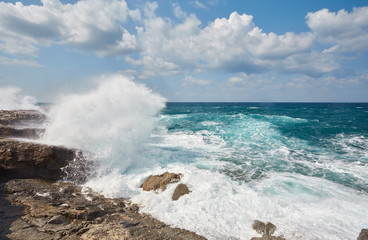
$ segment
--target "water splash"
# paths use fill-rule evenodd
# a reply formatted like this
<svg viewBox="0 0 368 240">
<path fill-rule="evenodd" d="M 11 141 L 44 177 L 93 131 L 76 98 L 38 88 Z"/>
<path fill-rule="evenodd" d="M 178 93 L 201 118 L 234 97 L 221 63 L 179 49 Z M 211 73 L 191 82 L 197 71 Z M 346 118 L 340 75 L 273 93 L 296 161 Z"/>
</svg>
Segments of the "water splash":
<svg viewBox="0 0 368 240">
<path fill-rule="evenodd" d="M 41 111 L 41 108 L 36 105 L 37 102 L 36 98 L 29 96 L 24 96 L 19 93 L 21 93 L 21 89 L 16 87 L 3 87 L 5 88 L 0 88 L 0 109 L 3 110 L 36 110 Z"/>
<path fill-rule="evenodd" d="M 117 75 L 101 76 L 95 89 L 83 94 L 72 94 L 62 96 L 49 111 L 48 116 L 50 121 L 42 140 L 48 143 L 69 146 L 93 153 L 99 161 L 104 161 L 100 165 L 106 168 L 120 168 L 122 172 L 133 165 L 139 165 L 139 160 L 136 155 L 150 136 L 152 130 L 155 126 L 157 115 L 165 105 L 165 99 L 157 94 L 154 93 L 144 85 L 136 83 L 133 80 L 121 75 Z"/>
</svg>

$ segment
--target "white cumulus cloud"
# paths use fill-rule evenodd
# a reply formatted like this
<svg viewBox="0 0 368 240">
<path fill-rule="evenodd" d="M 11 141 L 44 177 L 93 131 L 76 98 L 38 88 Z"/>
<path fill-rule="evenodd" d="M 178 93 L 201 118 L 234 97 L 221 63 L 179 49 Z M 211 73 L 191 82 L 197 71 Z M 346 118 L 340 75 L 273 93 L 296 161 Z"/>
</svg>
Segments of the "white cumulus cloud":
<svg viewBox="0 0 368 240">
<path fill-rule="evenodd" d="M 0 51 L 10 54 L 24 56 L 36 56 L 39 46 L 48 46 L 54 43 L 66 44 L 78 50 L 94 52 L 102 56 L 111 55 L 124 55 L 137 49 L 137 44 L 135 35 L 129 33 L 122 25 L 127 19 L 129 15 L 136 20 L 140 18 L 138 11 L 131 11 L 124 0 L 109 0 L 105 1 L 95 0 L 89 0 L 79 1 L 74 4 L 64 4 L 57 0 L 42 0 L 42 5 L 33 5 L 25 6 L 19 2 L 15 4 L 0 2 Z"/>
<path fill-rule="evenodd" d="M 339 66 L 328 53 L 319 53 L 312 50 L 315 35 L 311 32 L 296 34 L 291 32 L 281 35 L 273 33 L 265 33 L 254 24 L 252 15 L 233 13 L 227 18 L 219 18 L 204 27 L 200 28 L 201 22 L 195 15 L 188 15 L 182 22 L 177 24 L 152 14 L 144 22 L 144 28 L 140 28 L 138 35 L 142 49 L 141 54 L 145 68 L 150 70 L 152 75 L 162 75 L 162 73 L 180 69 L 192 71 L 215 70 L 229 72 L 236 72 L 255 73 L 264 72 L 277 67 L 281 72 L 291 72 L 298 71 L 302 73 L 315 76 L 335 69 Z M 146 59 L 155 59 L 156 63 L 144 60 Z M 158 64 L 166 67 L 161 69 Z"/>
<path fill-rule="evenodd" d="M 334 12 L 330 12 L 327 8 L 313 13 L 308 13 L 306 18 L 308 26 L 317 36 L 322 43 L 334 45 L 330 50 L 335 50 L 338 48 L 342 51 L 357 51 L 368 50 L 368 7 L 362 7 L 358 8 L 354 8 L 350 13 L 342 9 L 336 13 Z"/>
</svg>

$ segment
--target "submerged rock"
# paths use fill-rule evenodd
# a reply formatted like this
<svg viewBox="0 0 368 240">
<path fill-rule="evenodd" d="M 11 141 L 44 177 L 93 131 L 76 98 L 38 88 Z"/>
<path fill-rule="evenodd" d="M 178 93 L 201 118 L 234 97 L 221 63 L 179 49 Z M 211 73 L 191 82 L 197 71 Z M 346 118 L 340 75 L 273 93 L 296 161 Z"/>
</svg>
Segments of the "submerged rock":
<svg viewBox="0 0 368 240">
<path fill-rule="evenodd" d="M 64 147 L 58 146 L 43 145 L 43 144 L 6 139 L 0 139 L 0 171 L 1 175 L 13 178 L 40 178 L 50 180 L 57 180 L 62 179 L 64 175 L 63 168 L 67 166 L 69 163 L 78 158 L 82 161 L 82 156 L 74 149 L 69 149 Z"/>
<path fill-rule="evenodd" d="M 175 183 L 179 181 L 180 179 L 180 175 L 178 174 L 166 172 L 164 174 L 160 175 L 150 175 L 147 180 L 143 182 L 143 184 L 139 187 L 143 188 L 144 191 L 149 191 L 161 189 L 163 191 L 165 191 L 167 187 L 167 185 L 171 183 Z"/>
<path fill-rule="evenodd" d="M 362 229 L 357 239 L 358 240 L 368 240 L 368 229 Z"/>
<path fill-rule="evenodd" d="M 254 237 L 250 239 L 253 240 L 285 240 L 285 238 L 274 236 L 271 235 L 276 231 L 276 226 L 270 222 L 264 223 L 258 220 L 255 220 L 252 226 L 252 227 L 257 233 L 262 234 L 262 237 Z"/>
<path fill-rule="evenodd" d="M 185 184 L 180 183 L 175 189 L 174 194 L 173 192 L 172 200 L 175 201 L 177 200 L 182 196 L 186 194 L 189 194 L 190 192 L 188 188 Z"/>
<path fill-rule="evenodd" d="M 177 228 L 172 228 L 148 215 L 138 213 L 138 208 L 136 205 L 130 206 L 130 203 L 122 199 L 110 199 L 98 194 L 87 188 L 83 188 L 70 183 L 53 183 L 32 179 L 14 179 L 4 183 L 0 183 L 0 202 L 0 211 L 3 215 L 0 219 L 0 239 L 22 239 L 26 240 L 53 239 L 129 239 L 133 240 L 144 239 L 167 239 L 190 240 L 199 240 L 206 239 L 192 232 Z"/>
</svg>

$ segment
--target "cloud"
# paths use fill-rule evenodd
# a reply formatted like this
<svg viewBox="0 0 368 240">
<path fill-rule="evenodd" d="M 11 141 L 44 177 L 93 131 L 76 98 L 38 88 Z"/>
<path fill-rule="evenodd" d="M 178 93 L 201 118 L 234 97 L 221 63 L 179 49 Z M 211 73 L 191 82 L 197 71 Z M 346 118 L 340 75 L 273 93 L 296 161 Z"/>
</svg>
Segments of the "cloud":
<svg viewBox="0 0 368 240">
<path fill-rule="evenodd" d="M 9 58 L 2 56 L 0 56 L 0 64 L 4 65 L 17 66 L 26 66 L 39 67 L 43 67 L 42 65 L 37 62 L 33 60 L 19 59 L 13 58 Z"/>
<path fill-rule="evenodd" d="M 362 7 L 358 8 L 354 8 L 350 13 L 344 10 L 341 10 L 336 13 L 334 12 L 330 12 L 327 8 L 316 12 L 307 14 L 306 19 L 309 28 L 317 35 L 318 39 L 321 43 L 333 45 L 329 50 L 350 51 L 363 51 L 368 50 L 368 7 Z"/>
<path fill-rule="evenodd" d="M 207 9 L 206 5 L 204 5 L 204 4 L 197 0 L 192 3 L 198 8 Z"/>
<path fill-rule="evenodd" d="M 203 86 L 208 85 L 212 82 L 210 80 L 204 79 L 194 78 L 193 76 L 189 75 L 190 76 L 186 75 L 184 79 L 184 83 L 182 84 L 186 85 L 190 84 L 191 85 L 198 85 Z"/>
<path fill-rule="evenodd" d="M 0 46 L 0 51 L 14 55 L 36 57 L 39 46 L 48 46 L 55 43 L 64 44 L 68 45 L 78 50 L 94 52 L 101 56 L 114 55 L 124 55 L 137 50 L 137 44 L 135 35 L 129 33 L 122 25 L 130 15 L 134 19 L 139 19 L 140 15 L 136 10 L 131 11 L 124 0 L 110 0 L 106 1 L 92 0 L 80 1 L 74 4 L 63 4 L 57 0 L 42 0 L 42 6 L 34 5 L 25 6 L 19 2 L 15 4 L 0 2 Z"/>
<path fill-rule="evenodd" d="M 173 12 L 174 16 L 180 19 L 186 18 L 187 17 L 187 13 L 184 11 L 182 9 L 179 5 L 180 4 L 174 3 L 173 2 L 172 9 L 173 7 Z"/>
<path fill-rule="evenodd" d="M 227 18 L 219 18 L 201 29 L 201 21 L 193 14 L 187 16 L 180 24 L 152 15 L 144 21 L 144 27 L 138 31 L 138 37 L 142 51 L 140 52 L 143 60 L 142 64 L 154 75 L 164 72 L 193 71 L 199 71 L 211 70 L 234 73 L 238 72 L 251 73 L 259 73 L 266 72 L 272 69 L 277 69 L 281 72 L 298 72 L 313 76 L 320 75 L 332 71 L 338 67 L 332 54 L 326 53 L 321 53 L 311 50 L 316 36 L 312 33 L 288 33 L 281 35 L 273 33 L 265 33 L 254 24 L 252 15 L 233 13 Z M 145 61 L 153 58 L 158 62 Z M 160 69 L 158 63 L 165 68 Z"/>
</svg>

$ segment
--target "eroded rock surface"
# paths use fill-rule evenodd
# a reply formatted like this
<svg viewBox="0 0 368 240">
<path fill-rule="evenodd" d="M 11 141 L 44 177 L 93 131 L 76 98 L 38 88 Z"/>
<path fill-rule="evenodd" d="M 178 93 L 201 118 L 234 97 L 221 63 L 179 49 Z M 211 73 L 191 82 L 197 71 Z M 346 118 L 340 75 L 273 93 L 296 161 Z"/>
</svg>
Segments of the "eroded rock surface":
<svg viewBox="0 0 368 240">
<path fill-rule="evenodd" d="M 144 191 L 149 191 L 161 189 L 163 191 L 165 191 L 167 187 L 168 184 L 173 183 L 180 181 L 180 174 L 165 172 L 164 174 L 160 175 L 150 175 L 146 181 L 145 180 L 141 186 L 141 189 L 142 187 Z"/>
<path fill-rule="evenodd" d="M 0 220 L 0 239 L 25 239 L 29 240 L 38 239 L 133 239 L 184 239 L 193 240 L 206 239 L 191 232 L 177 228 L 171 228 L 163 223 L 147 215 L 138 213 L 139 208 L 135 205 L 131 205 L 123 199 L 112 199 L 106 198 L 91 191 L 90 189 L 77 186 L 71 183 L 53 183 L 32 179 L 15 179 L 1 183 L 0 208 L 3 217 Z"/>
<path fill-rule="evenodd" d="M 21 125 L 28 124 L 26 125 L 33 124 L 40 124 L 44 122 L 45 122 L 46 118 L 45 114 L 32 110 L 0 110 L 0 124 L 5 125 Z"/>
<path fill-rule="evenodd" d="M 24 128 L 18 128 L 9 126 L 1 125 L 0 123 L 0 137 L 7 137 L 26 138 L 37 139 L 43 134 L 45 130 L 40 128 L 30 128 L 26 127 Z"/>
<path fill-rule="evenodd" d="M 78 157 L 81 158 L 81 155 L 74 149 L 69 149 L 64 147 L 45 145 L 37 143 L 20 141 L 8 139 L 0 139 L 0 173 L 4 176 L 15 178 L 40 178 L 50 180 L 57 180 L 62 179 L 63 175 L 62 168 L 66 167 L 72 160 Z"/>
<path fill-rule="evenodd" d="M 252 227 L 257 233 L 262 234 L 262 237 L 254 237 L 250 239 L 253 240 L 285 240 L 285 238 L 274 236 L 271 235 L 276 231 L 276 226 L 270 222 L 264 223 L 258 220 L 255 220 L 252 226 Z"/>
</svg>

